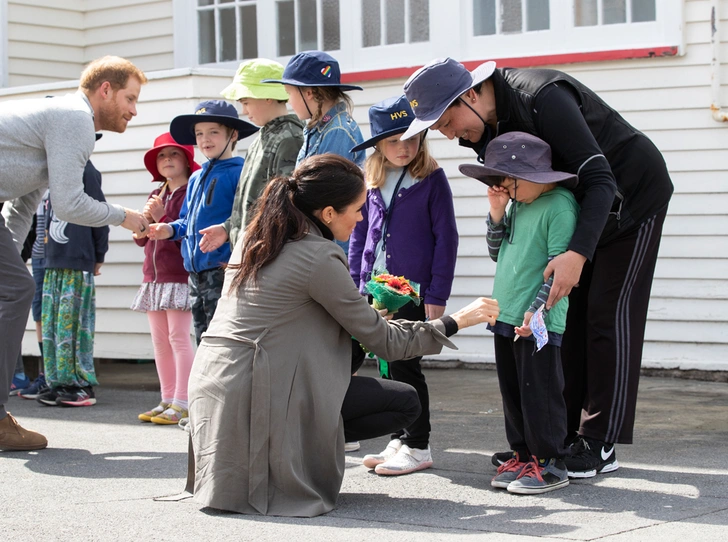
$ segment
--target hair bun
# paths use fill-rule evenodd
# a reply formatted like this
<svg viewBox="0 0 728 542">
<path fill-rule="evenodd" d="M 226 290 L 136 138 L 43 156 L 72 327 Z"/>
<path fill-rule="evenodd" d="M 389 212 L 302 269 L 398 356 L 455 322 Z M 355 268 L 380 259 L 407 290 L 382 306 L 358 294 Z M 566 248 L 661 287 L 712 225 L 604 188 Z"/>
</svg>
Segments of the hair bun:
<svg viewBox="0 0 728 542">
<path fill-rule="evenodd" d="M 293 177 L 289 177 L 287 180 L 287 185 L 289 190 L 295 193 L 296 192 L 298 191 L 298 185 L 297 180 Z"/>
</svg>

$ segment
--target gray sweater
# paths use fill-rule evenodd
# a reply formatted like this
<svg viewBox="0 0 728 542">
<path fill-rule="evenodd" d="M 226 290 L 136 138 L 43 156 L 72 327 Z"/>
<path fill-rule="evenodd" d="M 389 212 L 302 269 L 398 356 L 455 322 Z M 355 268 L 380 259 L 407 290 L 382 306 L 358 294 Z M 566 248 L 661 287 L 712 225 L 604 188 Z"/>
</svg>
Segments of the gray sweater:
<svg viewBox="0 0 728 542">
<path fill-rule="evenodd" d="M 16 243 L 21 245 L 30 228 L 33 215 L 46 189 L 50 189 L 55 213 L 60 220 L 85 226 L 120 225 L 124 219 L 124 207 L 97 201 L 84 193 L 83 180 L 84 168 L 94 148 L 95 138 L 93 111 L 85 95 L 81 91 L 58 98 L 25 99 L 0 102 L 0 201 L 7 202 L 1 212 Z"/>
</svg>

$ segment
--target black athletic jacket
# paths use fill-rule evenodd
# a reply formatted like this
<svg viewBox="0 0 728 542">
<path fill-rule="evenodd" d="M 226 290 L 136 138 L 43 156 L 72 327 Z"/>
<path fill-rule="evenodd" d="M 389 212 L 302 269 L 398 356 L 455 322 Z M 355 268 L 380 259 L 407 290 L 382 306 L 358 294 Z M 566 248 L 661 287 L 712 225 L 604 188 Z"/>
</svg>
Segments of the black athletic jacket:
<svg viewBox="0 0 728 542">
<path fill-rule="evenodd" d="M 523 131 L 537 136 L 551 145 L 553 169 L 578 174 L 579 183 L 574 192 L 582 210 L 569 248 L 591 259 L 597 246 L 608 243 L 666 208 L 674 189 L 662 155 L 650 140 L 627 122 L 592 91 L 575 79 L 560 71 L 545 69 L 522 69 L 500 68 L 491 76 L 495 90 L 497 125 L 496 131 L 486 130 L 480 141 L 475 144 L 461 139 L 460 144 L 474 149 L 481 157 L 492 137 L 512 131 Z"/>
</svg>

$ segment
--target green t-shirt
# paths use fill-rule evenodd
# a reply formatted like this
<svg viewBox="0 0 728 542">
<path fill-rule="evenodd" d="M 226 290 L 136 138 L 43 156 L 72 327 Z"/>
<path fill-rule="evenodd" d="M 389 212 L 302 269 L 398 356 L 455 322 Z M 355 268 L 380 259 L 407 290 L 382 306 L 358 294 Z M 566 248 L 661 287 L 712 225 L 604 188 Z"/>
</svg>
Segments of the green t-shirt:
<svg viewBox="0 0 728 542">
<path fill-rule="evenodd" d="M 513 243 L 508 243 L 506 234 L 499 251 L 492 297 L 499 301 L 500 312 L 499 321 L 516 326 L 522 325 L 524 314 L 536 297 L 543 282 L 543 272 L 548 263 L 549 256 L 555 256 L 565 252 L 575 229 L 579 208 L 572 193 L 564 188 L 558 187 L 543 194 L 530 204 L 514 202 L 508 212 L 508 222 L 513 228 Z M 545 320 L 548 331 L 558 333 L 564 333 L 568 306 L 568 297 L 564 297 L 549 312 Z"/>
</svg>

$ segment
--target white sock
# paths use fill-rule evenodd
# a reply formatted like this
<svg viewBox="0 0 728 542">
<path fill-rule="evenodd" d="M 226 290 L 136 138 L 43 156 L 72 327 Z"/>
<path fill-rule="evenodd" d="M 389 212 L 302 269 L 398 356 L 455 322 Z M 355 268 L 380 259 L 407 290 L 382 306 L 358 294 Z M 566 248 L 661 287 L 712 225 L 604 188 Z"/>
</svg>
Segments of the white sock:
<svg viewBox="0 0 728 542">
<path fill-rule="evenodd" d="M 183 410 L 187 410 L 188 408 L 188 401 L 186 400 L 182 400 L 174 399 L 171 403 Z"/>
</svg>

